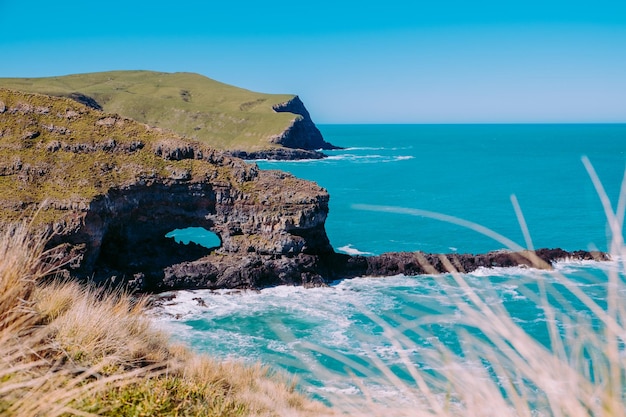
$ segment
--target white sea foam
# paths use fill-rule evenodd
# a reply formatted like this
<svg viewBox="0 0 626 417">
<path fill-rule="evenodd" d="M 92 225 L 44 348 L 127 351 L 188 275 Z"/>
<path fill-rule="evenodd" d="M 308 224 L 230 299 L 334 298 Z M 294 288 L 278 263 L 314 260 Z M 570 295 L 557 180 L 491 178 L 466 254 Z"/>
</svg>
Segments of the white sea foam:
<svg viewBox="0 0 626 417">
<path fill-rule="evenodd" d="M 332 385 L 332 380 L 329 384 L 321 387 L 317 387 L 316 389 L 312 389 L 308 390 L 315 393 L 316 391 L 350 396 L 361 394 L 361 390 L 354 385 L 349 385 L 341 387 L 342 386 L 336 386 Z"/>
<path fill-rule="evenodd" d="M 332 160 L 336 160 L 341 161 L 345 160 L 356 161 L 372 161 L 377 162 L 388 157 L 382 155 L 376 154 L 363 155 L 351 154 L 343 154 L 339 155 L 333 155 L 328 157 L 327 159 Z"/>
<path fill-rule="evenodd" d="M 365 155 L 351 154 L 341 154 L 339 155 L 333 155 L 326 158 L 329 161 L 345 161 L 357 163 L 386 163 L 395 162 L 413 159 L 415 156 L 407 155 L 392 155 L 370 154 Z"/>
<path fill-rule="evenodd" d="M 339 150 L 339 152 L 344 151 L 372 150 L 372 151 L 381 150 L 389 150 L 393 151 L 400 150 L 404 150 L 413 149 L 413 146 L 403 146 L 399 147 L 396 146 L 392 147 L 352 147 L 344 148 L 343 150 Z"/>
<path fill-rule="evenodd" d="M 519 285 L 513 284 L 502 284 L 501 287 L 503 296 L 510 298 L 508 299 L 519 300 L 527 300 L 528 298 L 521 293 L 520 290 Z"/>
<path fill-rule="evenodd" d="M 530 276 L 535 276 L 549 271 L 546 271 L 528 267 L 522 266 L 516 266 L 512 267 L 480 267 L 474 271 L 467 274 L 468 276 L 473 277 L 480 277 L 484 278 L 495 277 L 507 277 Z"/>
<path fill-rule="evenodd" d="M 384 150 L 387 148 L 381 147 L 347 147 L 349 148 L 344 148 L 343 151 L 348 151 L 367 150 Z"/>
<path fill-rule="evenodd" d="M 601 262 L 590 260 L 562 260 L 552 264 L 553 270 L 543 270 L 524 266 L 504 267 L 480 267 L 467 275 L 473 276 L 488 277 L 510 277 L 519 276 L 528 277 L 547 276 L 557 274 L 565 274 L 582 272 L 587 271 L 594 271 L 609 270 L 620 266 L 613 261 Z"/>
<path fill-rule="evenodd" d="M 612 271 L 624 272 L 623 269 L 623 264 L 618 260 L 613 259 L 608 261 L 599 262 L 591 260 L 582 260 L 566 259 L 553 264 L 554 270 L 563 273 L 570 273 L 580 271 L 581 269 L 586 270 L 595 270 L 602 271 L 606 273 Z"/>
<path fill-rule="evenodd" d="M 372 255 L 372 253 L 370 252 L 364 252 L 354 248 L 352 244 L 350 244 L 337 248 L 340 251 L 350 255 Z"/>
<path fill-rule="evenodd" d="M 322 396 L 334 394 L 354 394 L 356 389 L 342 367 L 330 370 L 337 378 L 334 383 L 316 373 L 316 367 L 337 366 L 320 363 L 322 355 L 308 350 L 311 345 L 331 350 L 336 354 L 371 362 L 372 354 L 389 366 L 404 366 L 403 357 L 417 364 L 433 343 L 455 337 L 455 327 L 466 320 L 455 305 L 466 296 L 449 275 L 397 276 L 383 278 L 367 277 L 338 281 L 326 288 L 305 289 L 301 287 L 282 286 L 258 291 L 209 290 L 181 291 L 174 293 L 176 297 L 155 308 L 153 315 L 158 324 L 172 333 L 174 337 L 198 350 L 228 359 L 241 357 L 253 361 L 259 360 L 271 365 L 298 372 L 305 389 Z M 558 276 L 566 267 L 557 263 L 557 271 L 542 271 L 525 268 L 502 268 L 484 269 L 463 275 L 475 291 L 492 305 L 505 303 L 507 308 L 517 306 L 523 314 L 512 319 L 521 326 L 535 326 L 545 323 L 546 316 L 527 308 L 532 301 L 525 285 L 540 274 L 541 279 L 558 282 Z M 439 329 L 436 334 L 416 339 L 414 346 L 403 346 L 400 351 L 389 339 L 391 333 L 382 332 L 372 315 L 390 323 L 404 323 L 433 314 L 440 314 L 438 321 Z M 380 398 L 393 391 L 392 387 L 366 382 L 368 388 Z M 596 268 L 596 264 L 568 263 L 573 272 Z"/>
<path fill-rule="evenodd" d="M 267 159 L 259 159 L 251 160 L 251 162 L 272 165 L 278 165 L 310 163 L 314 163 L 324 161 L 324 158 L 320 159 L 310 158 L 308 159 L 283 160 Z"/>
<path fill-rule="evenodd" d="M 388 155 L 373 153 L 369 154 L 347 153 L 340 153 L 338 154 L 329 154 L 326 158 L 318 159 L 305 159 L 284 161 L 282 160 L 271 160 L 263 159 L 255 160 L 254 162 L 259 163 L 265 166 L 275 167 L 279 169 L 295 164 L 324 164 L 342 162 L 342 161 L 356 163 L 385 163 L 402 161 L 414 159 L 414 156 L 410 155 Z M 384 150 L 384 148 L 373 148 L 368 150 L 373 151 Z"/>
<path fill-rule="evenodd" d="M 407 156 L 398 156 L 394 159 L 397 161 L 408 160 L 413 159 L 416 157 L 409 155 L 405 155 Z"/>
</svg>

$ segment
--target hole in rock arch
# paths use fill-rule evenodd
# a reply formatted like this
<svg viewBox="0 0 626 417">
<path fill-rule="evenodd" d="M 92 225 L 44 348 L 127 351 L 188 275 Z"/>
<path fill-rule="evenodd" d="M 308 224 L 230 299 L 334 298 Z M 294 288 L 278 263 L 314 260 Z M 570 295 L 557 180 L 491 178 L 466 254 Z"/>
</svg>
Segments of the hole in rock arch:
<svg viewBox="0 0 626 417">
<path fill-rule="evenodd" d="M 166 238 L 173 238 L 177 243 L 181 243 L 186 245 L 190 243 L 190 242 L 195 243 L 208 249 L 214 249 L 220 247 L 222 243 L 218 235 L 202 227 L 190 227 L 182 229 L 176 229 L 170 232 L 165 235 Z"/>
</svg>

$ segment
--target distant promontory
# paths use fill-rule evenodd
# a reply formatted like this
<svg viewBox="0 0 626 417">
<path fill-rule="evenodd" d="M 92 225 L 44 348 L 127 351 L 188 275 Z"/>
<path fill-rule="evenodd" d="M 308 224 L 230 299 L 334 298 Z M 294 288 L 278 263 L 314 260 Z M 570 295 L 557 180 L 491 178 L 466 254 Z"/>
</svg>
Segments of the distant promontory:
<svg viewBox="0 0 626 417">
<path fill-rule="evenodd" d="M 55 96 L 67 97 L 94 109 L 116 114 L 156 127 L 169 130 L 189 140 L 196 141 L 243 159 L 317 159 L 326 156 L 320 151 L 338 148 L 325 141 L 299 97 L 294 95 L 263 94 L 228 85 L 195 73 L 168 73 L 148 71 L 110 71 L 41 78 L 0 78 L 0 87 Z"/>
</svg>

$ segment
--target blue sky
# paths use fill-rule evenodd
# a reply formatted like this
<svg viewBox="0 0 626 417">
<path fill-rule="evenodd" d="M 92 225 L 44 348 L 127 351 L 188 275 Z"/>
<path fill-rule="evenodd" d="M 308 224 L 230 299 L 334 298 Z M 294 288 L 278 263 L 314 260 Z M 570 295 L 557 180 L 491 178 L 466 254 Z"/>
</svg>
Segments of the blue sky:
<svg viewBox="0 0 626 417">
<path fill-rule="evenodd" d="M 57 2 L 0 0 L 0 77 L 33 77 L 118 69 L 141 69 L 197 72 L 218 80 L 256 91 L 299 94 L 317 123 L 626 122 L 626 1 L 410 1 L 388 0 L 383 2 L 343 1 L 288 2 L 283 0 L 263 1 L 157 1 Z"/>
</svg>

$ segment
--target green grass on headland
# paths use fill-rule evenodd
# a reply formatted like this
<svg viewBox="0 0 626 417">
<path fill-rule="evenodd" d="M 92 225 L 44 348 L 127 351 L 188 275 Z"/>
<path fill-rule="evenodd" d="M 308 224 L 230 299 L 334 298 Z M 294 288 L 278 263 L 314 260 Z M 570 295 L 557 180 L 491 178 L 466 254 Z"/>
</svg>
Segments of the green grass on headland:
<svg viewBox="0 0 626 417">
<path fill-rule="evenodd" d="M 0 102 L 4 109 L 0 114 L 0 220 L 13 220 L 23 217 L 27 208 L 42 208 L 36 220 L 43 223 L 53 223 L 62 215 L 71 215 L 70 211 L 83 211 L 95 196 L 104 195 L 112 188 L 119 188 L 140 182 L 163 181 L 182 175 L 188 175 L 190 181 L 212 181 L 242 187 L 241 182 L 233 179 L 234 168 L 227 161 L 221 164 L 205 161 L 213 153 L 220 160 L 219 153 L 204 146 L 204 159 L 167 160 L 158 154 L 157 149 L 183 149 L 200 144 L 183 140 L 171 132 L 153 128 L 133 120 L 91 109 L 72 100 L 44 95 L 19 92 L 0 88 Z M 249 169 L 248 165 L 241 161 L 238 168 Z"/>
<path fill-rule="evenodd" d="M 291 113 L 276 113 L 271 106 L 291 100 L 294 95 L 278 95 L 258 93 L 228 85 L 194 73 L 167 73 L 147 71 L 112 71 L 106 72 L 39 78 L 0 78 L 0 87 L 29 92 L 68 97 L 77 93 L 93 98 L 105 112 L 119 114 L 147 124 L 171 130 L 190 139 L 198 140 L 218 149 L 254 151 L 263 150 L 280 146 L 270 142 L 270 138 L 280 134 L 299 116 Z"/>
</svg>

